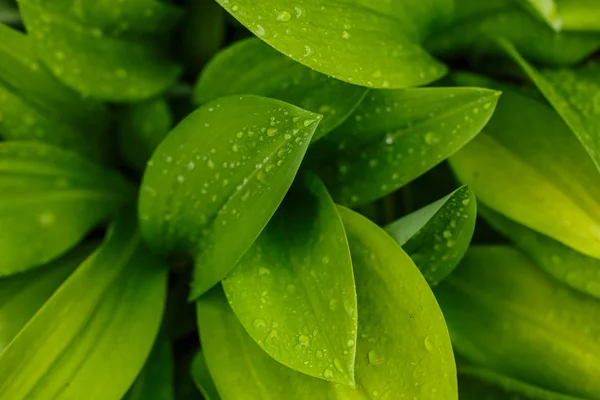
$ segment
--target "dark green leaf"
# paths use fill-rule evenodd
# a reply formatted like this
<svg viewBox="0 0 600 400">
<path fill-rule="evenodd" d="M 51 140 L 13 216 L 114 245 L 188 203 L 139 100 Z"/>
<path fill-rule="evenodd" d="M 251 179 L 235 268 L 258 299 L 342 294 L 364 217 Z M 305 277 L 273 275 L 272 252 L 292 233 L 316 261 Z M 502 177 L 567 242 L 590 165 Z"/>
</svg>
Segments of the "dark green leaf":
<svg viewBox="0 0 600 400">
<path fill-rule="evenodd" d="M 104 245 L 81 264 L 78 268 L 44 305 L 0 356 L 0 398 L 13 400 L 32 399 L 67 399 L 120 400 L 135 379 L 149 354 L 160 325 L 166 294 L 167 269 L 156 261 L 142 243 L 132 218 L 121 216 L 113 226 Z"/>
<path fill-rule="evenodd" d="M 38 55 L 58 79 L 86 96 L 113 101 L 134 101 L 148 98 L 161 92 L 174 82 L 181 69 L 169 56 L 167 50 L 169 28 L 176 22 L 179 12 L 176 8 L 163 2 L 148 0 L 131 0 L 116 4 L 110 0 L 87 2 L 74 2 L 70 0 L 47 1 L 41 0 L 19 0 L 20 9 L 28 32 L 34 38 Z"/>
<path fill-rule="evenodd" d="M 205 358 L 202 352 L 198 352 L 194 358 L 191 365 L 191 375 L 194 382 L 199 390 L 202 394 L 205 400 L 221 400 L 207 366 Z"/>
<path fill-rule="evenodd" d="M 312 376 L 344 384 L 354 384 L 354 363 L 357 334 L 356 292 L 349 249 L 342 223 L 334 204 L 320 180 L 313 175 L 303 177 L 302 182 L 292 188 L 279 210 L 239 263 L 222 282 L 225 292 L 234 311 L 249 334 L 274 359 L 291 368 Z"/>
<path fill-rule="evenodd" d="M 265 0 L 258 2 L 251 0 L 216 0 L 232 15 L 260 38 L 285 55 L 315 70 L 341 80 L 363 86 L 379 88 L 400 88 L 425 84 L 436 80 L 444 75 L 446 69 L 426 52 L 419 43 L 433 21 L 444 21 L 452 12 L 452 3 L 446 0 L 403 0 L 395 1 L 335 0 L 324 3 L 320 0 L 305 0 L 298 2 L 287 0 Z"/>
<path fill-rule="evenodd" d="M 159 335 L 149 356 L 142 370 L 133 384 L 127 393 L 122 400 L 174 400 L 173 381 L 173 359 L 170 342 Z"/>
<path fill-rule="evenodd" d="M 190 298 L 194 299 L 214 285 L 232 269 L 259 234 L 275 211 L 290 186 L 321 116 L 276 100 L 249 95 L 225 97 L 202 106 L 177 125 L 156 150 L 145 172 L 139 202 L 139 212 L 143 234 L 152 247 L 165 253 L 182 253 L 195 257 L 194 281 Z"/>
<path fill-rule="evenodd" d="M 318 169 L 333 197 L 337 202 L 351 206 L 365 204 L 396 190 L 440 163 L 470 141 L 485 126 L 494 110 L 500 92 L 476 88 L 423 88 L 388 91 L 371 91 L 348 120 L 318 143 L 315 147 L 320 159 Z"/>
<path fill-rule="evenodd" d="M 7 275 L 29 269 L 45 263 L 61 255 L 77 243 L 95 226 L 122 205 L 130 201 L 134 194 L 132 188 L 117 173 L 102 168 L 69 152 L 42 143 L 28 142 L 1 142 L 0 147 L 0 227 L 0 276 Z"/>
<path fill-rule="evenodd" d="M 466 252 L 474 232 L 477 209 L 475 196 L 468 186 L 463 186 L 447 196 L 388 225 L 386 230 L 402 247 L 420 270 L 430 286 L 435 286 L 453 271 Z"/>
<path fill-rule="evenodd" d="M 533 265 L 529 259 L 514 249 L 504 246 L 485 246 L 471 248 L 455 272 L 441 283 L 435 290 L 451 333 L 454 348 L 472 364 L 492 369 L 503 375 L 554 391 L 590 399 L 599 399 L 600 381 L 596 379 L 600 371 L 600 327 L 596 322 L 600 317 L 600 302 L 596 299 L 566 287 Z"/>
<path fill-rule="evenodd" d="M 362 101 L 367 92 L 366 88 L 345 83 L 314 71 L 290 59 L 256 38 L 237 42 L 217 55 L 204 69 L 197 83 L 194 96 L 197 105 L 226 95 L 239 94 L 253 94 L 275 98 L 323 115 L 323 119 L 314 135 L 313 140 L 320 138 L 342 123 Z"/>
</svg>

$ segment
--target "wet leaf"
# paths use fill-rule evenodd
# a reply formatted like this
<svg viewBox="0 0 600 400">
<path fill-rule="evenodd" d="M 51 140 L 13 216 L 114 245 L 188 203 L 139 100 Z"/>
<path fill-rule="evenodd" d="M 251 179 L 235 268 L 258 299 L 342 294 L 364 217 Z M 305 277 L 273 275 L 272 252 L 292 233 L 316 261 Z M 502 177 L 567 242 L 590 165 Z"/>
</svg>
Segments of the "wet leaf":
<svg viewBox="0 0 600 400">
<path fill-rule="evenodd" d="M 600 258 L 600 191 L 598 171 L 577 140 L 552 109 L 539 101 L 503 87 L 504 94 L 491 121 L 486 127 L 486 133 L 479 136 L 450 159 L 451 166 L 461 182 L 469 185 L 475 193 L 479 202 L 509 218 L 591 257 Z"/>
<path fill-rule="evenodd" d="M 92 228 L 133 198 L 133 188 L 115 172 L 100 167 L 69 152 L 38 142 L 0 142 L 0 222 L 0 276 L 21 272 L 46 263 L 59 256 L 77 244 Z"/>
<path fill-rule="evenodd" d="M 578 69 L 563 68 L 554 70 L 546 69 L 540 73 L 519 54 L 511 43 L 504 41 L 500 41 L 501 45 L 520 66 L 553 106 L 584 147 L 596 165 L 600 170 L 600 94 L 600 62 L 591 61 Z"/>
<path fill-rule="evenodd" d="M 0 136 L 7 140 L 32 140 L 41 141 L 68 149 L 98 161 L 107 159 L 107 141 L 104 136 L 107 132 L 109 117 L 107 111 L 103 105 L 88 99 L 84 99 L 77 93 L 64 86 L 42 66 L 37 58 L 32 41 L 29 37 L 5 25 L 0 24 L 0 103 Z"/>
<path fill-rule="evenodd" d="M 5 278 L 0 279 L 0 354 L 30 319 L 70 274 L 90 253 L 94 249 L 94 244 L 83 244 L 59 259 L 34 271 L 30 271 Z"/>
<path fill-rule="evenodd" d="M 205 400 L 221 400 L 207 366 L 205 358 L 202 352 L 199 351 L 193 359 L 191 367 L 191 375 L 195 384 L 201 393 Z"/>
<path fill-rule="evenodd" d="M 494 110 L 500 92 L 476 88 L 420 88 L 389 91 L 371 91 L 350 118 L 316 145 L 315 150 L 318 155 L 317 168 L 336 202 L 350 206 L 366 204 L 398 189 L 440 163 L 467 143 L 484 127 Z"/>
<path fill-rule="evenodd" d="M 446 71 L 445 67 L 430 56 L 419 44 L 432 21 L 444 21 L 452 12 L 452 3 L 445 0 L 433 0 L 371 1 L 357 0 L 345 1 L 337 0 L 324 3 L 319 0 L 305 0 L 299 3 L 286 0 L 269 0 L 258 3 L 252 0 L 217 0 L 225 9 L 257 36 L 285 55 L 315 70 L 343 81 L 363 86 L 378 88 L 400 88 L 425 84 L 439 79 Z"/>
<path fill-rule="evenodd" d="M 564 30 L 600 32 L 600 3 L 595 0 L 556 0 L 558 4 L 563 25 Z"/>
<path fill-rule="evenodd" d="M 308 175 L 293 187 L 278 211 L 242 259 L 223 281 L 223 287 L 234 312 L 250 336 L 274 359 L 293 369 L 315 377 L 344 384 L 354 384 L 354 362 L 357 334 L 356 292 L 349 249 L 343 225 L 335 206 L 321 181 L 315 175 Z"/>
<path fill-rule="evenodd" d="M 351 250 L 357 288 L 359 324 L 355 371 L 358 391 L 365 398 L 384 396 L 391 399 L 406 397 L 424 400 L 457 399 L 456 370 L 450 340 L 441 311 L 428 285 L 413 262 L 397 243 L 380 228 L 365 218 L 341 206 L 340 213 L 346 229 Z M 340 394 L 351 393 L 355 389 L 337 387 Z"/>
<path fill-rule="evenodd" d="M 431 287 L 436 285 L 453 271 L 466 252 L 474 232 L 477 209 L 475 196 L 468 186 L 463 186 L 445 197 L 391 223 L 385 229 L 412 259 Z"/>
<path fill-rule="evenodd" d="M 538 18 L 543 21 L 554 30 L 558 32 L 562 27 L 562 19 L 558 11 L 556 3 L 554 0 L 514 0 Z"/>
<path fill-rule="evenodd" d="M 548 237 L 517 223 L 486 207 L 482 207 L 480 211 L 485 220 L 497 230 L 512 240 L 525 253 L 536 262 L 539 267 L 555 278 L 575 289 L 600 299 L 600 259 L 586 256 Z"/>
<path fill-rule="evenodd" d="M 163 2 L 148 0 L 136 0 L 118 3 L 106 0 L 73 4 L 71 0 L 63 0 L 48 2 L 41 0 L 19 0 L 20 10 L 27 30 L 35 41 L 38 55 L 58 79 L 86 96 L 112 101 L 134 101 L 149 98 L 161 92 L 174 82 L 181 69 L 168 55 L 168 40 L 169 30 L 178 19 L 179 10 Z"/>
<path fill-rule="evenodd" d="M 367 92 L 366 88 L 345 83 L 314 71 L 290 59 L 256 38 L 252 38 L 235 43 L 218 54 L 210 62 L 202 72 L 194 91 L 195 103 L 200 104 L 221 97 L 234 94 L 252 94 L 271 97 L 296 105 L 307 110 L 322 114 L 324 117 L 316 131 L 313 140 L 320 138 L 339 125 L 347 118 L 363 99 Z"/>
<path fill-rule="evenodd" d="M 471 248 L 457 269 L 436 288 L 436 295 L 441 306 L 452 337 L 454 348 L 472 364 L 494 370 L 501 374 L 558 392 L 591 399 L 599 399 L 600 383 L 596 378 L 600 370 L 600 326 L 594 322 L 600 317 L 600 302 L 596 299 L 569 288 L 540 270 L 523 254 L 507 246 L 480 246 Z"/>
<path fill-rule="evenodd" d="M 174 400 L 173 379 L 173 357 L 169 341 L 159 335 L 149 356 L 142 370 L 129 390 L 122 400 Z"/>
<path fill-rule="evenodd" d="M 160 325 L 166 296 L 167 269 L 156 261 L 142 243 L 132 218 L 121 216 L 112 227 L 107 239 L 100 249 L 84 261 L 44 305 L 0 356 L 0 398 L 19 400 L 24 399 L 65 399 L 120 400 L 136 378 L 149 354 Z"/>
<path fill-rule="evenodd" d="M 139 212 L 143 235 L 153 248 L 164 253 L 186 254 L 195 257 L 194 279 L 190 299 L 194 299 L 214 285 L 232 269 L 259 234 L 273 214 L 289 188 L 320 119 L 319 115 L 276 100 L 250 95 L 225 97 L 206 104 L 191 114 L 175 127 L 154 153 L 145 172 L 139 202 Z"/>
</svg>

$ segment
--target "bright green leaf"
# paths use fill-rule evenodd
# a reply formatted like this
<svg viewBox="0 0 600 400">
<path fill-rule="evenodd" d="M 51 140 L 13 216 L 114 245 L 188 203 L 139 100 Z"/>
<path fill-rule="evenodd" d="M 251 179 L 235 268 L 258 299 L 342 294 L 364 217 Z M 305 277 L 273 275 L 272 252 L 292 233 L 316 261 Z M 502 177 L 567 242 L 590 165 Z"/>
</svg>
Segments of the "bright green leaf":
<svg viewBox="0 0 600 400">
<path fill-rule="evenodd" d="M 398 242 L 420 270 L 430 286 L 435 286 L 453 271 L 466 252 L 474 232 L 477 209 L 475 196 L 468 186 L 463 186 L 445 197 L 393 222 L 386 227 L 386 231 Z"/>
<path fill-rule="evenodd" d="M 225 292 L 234 311 L 249 334 L 272 357 L 286 366 L 312 376 L 344 384 L 354 384 L 354 362 L 357 334 L 356 292 L 352 268 L 352 263 L 343 225 L 334 204 L 321 181 L 313 175 L 303 176 L 302 183 L 293 187 L 278 211 L 242 259 L 223 281 Z"/>
<path fill-rule="evenodd" d="M 562 27 L 562 19 L 558 12 L 557 6 L 555 0 L 513 0 L 515 1 L 529 11 L 535 16 L 543 21 L 553 29 L 556 31 L 560 31 Z"/>
<path fill-rule="evenodd" d="M 318 169 L 334 199 L 341 204 L 352 206 L 365 204 L 394 191 L 421 175 L 454 153 L 472 139 L 485 126 L 494 110 L 500 92 L 476 88 L 421 88 L 389 91 L 371 91 L 352 116 L 343 124 L 315 145 L 315 151 L 318 155 Z"/>
<path fill-rule="evenodd" d="M 596 379 L 600 372 L 600 327 L 596 322 L 600 317 L 600 302 L 594 298 L 568 288 L 539 269 L 523 254 L 507 246 L 482 246 L 471 248 L 457 269 L 436 288 L 436 295 L 441 306 L 452 337 L 454 348 L 471 363 L 549 390 L 595 400 L 600 398 L 600 381 Z"/>
<path fill-rule="evenodd" d="M 30 399 L 69 399 L 120 400 L 136 378 L 149 354 L 160 325 L 166 296 L 167 269 L 155 260 L 143 244 L 132 219 L 122 215 L 113 225 L 103 246 L 81 264 L 78 268 L 44 305 L 0 356 L 0 398 L 13 400 Z"/>
<path fill-rule="evenodd" d="M 0 354 L 11 341 L 52 294 L 93 249 L 93 245 L 84 244 L 61 258 L 39 269 L 19 274 L 6 278 L 0 279 Z"/>
<path fill-rule="evenodd" d="M 195 257 L 194 281 L 190 298 L 195 299 L 219 281 L 234 267 L 262 230 L 279 205 L 290 186 L 321 116 L 276 100 L 250 95 L 225 97 L 206 104 L 191 114 L 175 127 L 154 153 L 145 172 L 139 202 L 139 212 L 143 235 L 153 248 L 164 253 L 186 254 Z"/>
<path fill-rule="evenodd" d="M 45 68 L 40 65 L 35 53 L 31 39 L 22 33 L 0 23 L 0 109 L 0 136 L 8 140 L 31 140 L 42 141 L 71 150 L 96 160 L 106 160 L 107 141 L 104 136 L 107 132 L 109 119 L 107 111 L 104 106 L 88 99 L 84 99 L 77 93 L 67 88 L 54 78 Z"/>
<path fill-rule="evenodd" d="M 290 59 L 256 38 L 237 42 L 217 55 L 204 69 L 196 85 L 194 95 L 197 105 L 226 95 L 239 94 L 252 94 L 271 97 L 293 104 L 310 111 L 325 115 L 314 136 L 313 140 L 320 138 L 339 125 L 347 118 L 363 99 L 367 92 L 366 88 L 345 83 L 314 71 Z"/>
<path fill-rule="evenodd" d="M 468 184 L 476 194 L 478 201 L 509 218 L 590 256 L 600 258 L 600 188 L 598 171 L 576 138 L 551 108 L 536 100 L 503 87 L 504 94 L 491 121 L 486 127 L 486 133 L 479 136 L 450 159 L 451 166 L 461 182 Z"/>
<path fill-rule="evenodd" d="M 173 357 L 169 341 L 159 335 L 145 364 L 144 367 L 127 393 L 122 400 L 174 400 L 173 381 Z"/>
<path fill-rule="evenodd" d="M 40 0 L 18 0 L 26 29 L 36 42 L 37 54 L 59 80 L 87 96 L 112 101 L 134 101 L 149 98 L 163 91 L 174 82 L 181 69 L 168 55 L 168 30 L 178 18 L 179 10 L 163 2 L 148 0 L 131 0 L 117 4 L 109 0 L 75 3 L 71 0 L 48 1 Z"/>
<path fill-rule="evenodd" d="M 600 32 L 600 3 L 596 0 L 556 0 L 560 11 L 560 16 L 562 20 L 563 29 L 577 31 L 587 31 Z"/>
<path fill-rule="evenodd" d="M 211 376 L 203 353 L 199 351 L 194 358 L 191 365 L 191 369 L 190 373 L 195 384 L 203 396 L 205 400 L 220 400 L 220 397 Z"/>
<path fill-rule="evenodd" d="M 456 369 L 448 332 L 440 309 L 428 285 L 413 262 L 397 243 L 380 228 L 365 218 L 345 208 L 339 207 L 351 250 L 357 288 L 359 324 L 355 371 L 357 388 L 367 399 L 375 397 L 373 393 L 393 399 L 406 398 L 424 400 L 457 399 Z M 348 393 L 354 390 L 338 388 L 341 393 Z"/>
<path fill-rule="evenodd" d="M 324 3 L 320 0 L 305 0 L 298 2 L 287 0 L 265 0 L 258 2 L 251 0 L 217 0 L 225 9 L 261 39 L 285 55 L 319 72 L 350 83 L 375 88 L 401 88 L 429 83 L 438 79 L 445 74 L 446 68 L 430 56 L 419 44 L 431 22 L 445 20 L 452 10 L 452 3 L 445 0 L 401 0 L 395 1 L 335 0 Z"/>
<path fill-rule="evenodd" d="M 134 194 L 132 188 L 117 173 L 102 168 L 69 152 L 38 142 L 1 142 L 0 147 L 0 227 L 0 276 L 8 275 L 35 267 L 48 262 L 62 254 L 79 242 L 91 229 L 124 204 L 130 201 Z"/>
</svg>

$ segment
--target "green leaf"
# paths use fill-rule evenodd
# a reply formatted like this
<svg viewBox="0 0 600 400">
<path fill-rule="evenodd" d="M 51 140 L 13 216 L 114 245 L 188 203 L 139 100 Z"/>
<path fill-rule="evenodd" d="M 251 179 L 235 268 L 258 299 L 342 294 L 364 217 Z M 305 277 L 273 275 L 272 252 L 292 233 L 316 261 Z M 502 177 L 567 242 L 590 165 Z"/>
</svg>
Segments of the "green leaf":
<svg viewBox="0 0 600 400">
<path fill-rule="evenodd" d="M 475 196 L 468 186 L 463 186 L 445 197 L 391 223 L 385 229 L 389 233 L 411 258 L 426 279 L 429 285 L 433 287 L 450 274 L 458 264 L 467 250 L 474 232 L 477 209 Z"/>
<path fill-rule="evenodd" d="M 596 165 L 600 170 L 600 101 L 595 97 L 600 90 L 600 62 L 591 61 L 579 69 L 569 69 L 565 68 L 555 70 L 547 69 L 540 73 L 519 54 L 511 43 L 501 39 L 500 44 L 520 66 L 553 106 L 584 147 Z"/>
<path fill-rule="evenodd" d="M 173 357 L 169 341 L 159 335 L 145 364 L 144 367 L 127 393 L 122 400 L 174 400 L 173 379 Z"/>
<path fill-rule="evenodd" d="M 195 384 L 201 393 L 205 400 L 220 400 L 220 397 L 214 383 L 207 366 L 205 358 L 202 352 L 199 351 L 194 358 L 191 365 L 191 375 Z"/>
<path fill-rule="evenodd" d="M 293 187 L 278 211 L 242 259 L 222 282 L 228 299 L 237 317 L 250 335 L 274 359 L 293 369 L 318 378 L 350 385 L 354 385 L 354 363 L 357 334 L 356 292 L 352 268 L 352 263 L 343 225 L 335 206 L 321 181 L 313 175 L 307 175 L 298 185 Z"/>
<path fill-rule="evenodd" d="M 470 186 L 481 203 L 511 219 L 589 256 L 600 258 L 600 191 L 598 171 L 580 144 L 567 127 L 550 107 L 532 98 L 504 88 L 504 95 L 484 133 L 479 136 L 450 159 L 450 164 L 460 181 Z"/>
<path fill-rule="evenodd" d="M 154 153 L 145 172 L 139 202 L 139 212 L 143 235 L 153 248 L 164 253 L 188 254 L 195 257 L 194 279 L 190 299 L 195 299 L 215 284 L 233 268 L 259 234 L 275 211 L 289 188 L 320 119 L 318 115 L 276 100 L 249 95 L 225 97 L 209 103 L 196 110 L 175 127 Z"/>
<path fill-rule="evenodd" d="M 324 3 L 319 0 L 305 0 L 301 2 L 293 2 L 289 0 L 266 0 L 259 2 L 252 0 L 217 0 L 226 10 L 261 39 L 285 55 L 319 72 L 350 83 L 375 88 L 401 88 L 433 82 L 445 74 L 446 68 L 430 56 L 419 44 L 426 29 L 432 22 L 446 19 L 452 10 L 451 2 L 444 0 L 411 0 L 393 1 L 337 0 Z"/>
<path fill-rule="evenodd" d="M 600 32 L 600 3 L 595 0 L 556 0 L 560 11 L 560 15 L 563 23 L 563 28 L 566 30 Z"/>
<path fill-rule="evenodd" d="M 21 272 L 46 263 L 62 254 L 77 244 L 91 229 L 124 204 L 130 201 L 134 193 L 129 184 L 116 173 L 102 168 L 69 152 L 42 143 L 30 142 L 0 142 L 0 225 L 0 276 Z"/>
<path fill-rule="evenodd" d="M 39 63 L 34 50 L 32 40 L 27 36 L 5 25 L 0 24 L 0 103 L 0 136 L 8 140 L 36 140 L 63 147 L 96 160 L 105 160 L 108 140 L 103 136 L 107 133 L 109 118 L 106 108 L 99 103 L 88 99 L 84 99 L 77 93 L 64 86 Z"/>
<path fill-rule="evenodd" d="M 454 348 L 471 363 L 537 386 L 583 398 L 597 399 L 600 392 L 600 382 L 596 378 L 600 371 L 600 326 L 594 322 L 600 318 L 600 302 L 596 299 L 570 289 L 537 268 L 521 253 L 507 246 L 482 246 L 471 248 L 455 272 L 436 288 L 436 294 L 441 306 L 452 337 Z"/>
<path fill-rule="evenodd" d="M 562 19 L 558 11 L 556 2 L 553 0 L 513 0 L 515 1 L 539 19 L 543 21 L 554 30 L 558 32 L 562 27 Z"/>
<path fill-rule="evenodd" d="M 172 127 L 173 123 L 173 117 L 168 104 L 164 98 L 157 98 L 127 106 L 122 112 L 120 116 L 119 138 L 119 149 L 124 160 L 132 167 L 138 171 L 143 171 L 153 152 L 167 134 Z"/>
<path fill-rule="evenodd" d="M 551 391 L 511 378 L 483 368 L 469 366 L 459 367 L 459 388 L 460 398 L 464 400 L 504 400 L 508 399 L 515 400 L 585 400 L 579 397 L 575 397 Z"/>
<path fill-rule="evenodd" d="M 176 80 L 181 69 L 168 55 L 168 34 L 179 15 L 179 10 L 163 2 L 148 0 L 136 0 L 124 2 L 115 5 L 113 1 L 76 2 L 65 0 L 47 2 L 43 0 L 19 0 L 20 10 L 27 30 L 35 40 L 38 55 L 58 79 L 86 96 L 111 101 L 134 101 L 149 98 L 163 91 Z"/>
<path fill-rule="evenodd" d="M 484 127 L 494 110 L 500 92 L 476 88 L 421 88 L 390 91 L 371 91 L 355 112 L 348 120 L 314 146 L 319 164 L 317 168 L 336 202 L 350 206 L 363 205 L 394 191 L 421 175 L 451 155 L 467 143 Z"/>
<path fill-rule="evenodd" d="M 210 62 L 202 72 L 194 90 L 195 103 L 200 104 L 221 97 L 234 94 L 252 94 L 271 97 L 296 105 L 307 110 L 322 114 L 324 117 L 313 137 L 313 141 L 320 138 L 339 125 L 346 119 L 365 97 L 367 89 L 340 81 L 314 71 L 290 59 L 256 38 L 252 38 L 235 43 L 218 54 Z"/>
<path fill-rule="evenodd" d="M 600 299 L 600 259 L 588 257 L 544 235 L 538 233 L 524 226 L 514 222 L 486 207 L 481 207 L 480 212 L 484 218 L 490 225 L 513 241 L 525 253 L 536 262 L 539 267 L 555 278 L 575 289 Z"/>
<path fill-rule="evenodd" d="M 504 55 L 494 39 L 500 37 L 504 38 L 515 44 L 518 50 L 530 60 L 542 63 L 560 65 L 567 65 L 579 62 L 600 48 L 600 35 L 572 32 L 555 32 L 543 23 L 527 13 L 516 5 L 509 5 L 478 12 L 461 20 L 457 20 L 451 27 L 441 30 L 427 41 L 426 47 L 435 54 L 444 57 L 471 56 L 477 53 L 496 55 Z M 479 3 L 488 3 L 478 0 L 464 0 L 457 5 L 457 11 L 460 15 L 460 7 L 480 7 Z M 474 6 L 468 3 L 477 3 Z"/>
<path fill-rule="evenodd" d="M 104 245 L 84 262 L 78 268 L 44 305 L 0 356 L 0 397 L 13 400 L 30 399 L 79 399 L 120 400 L 136 378 L 149 354 L 160 325 L 166 295 L 167 269 L 153 258 L 142 243 L 132 218 L 123 215 L 115 222 Z"/>
<path fill-rule="evenodd" d="M 35 271 L 29 271 L 6 278 L 0 279 L 0 354 L 30 319 L 78 265 L 90 254 L 94 247 L 92 244 L 85 244 L 78 247 L 63 257 Z"/>
<path fill-rule="evenodd" d="M 390 399 L 415 398 L 420 400 L 457 399 L 456 371 L 450 340 L 441 311 L 428 285 L 413 262 L 397 243 L 380 228 L 365 218 L 341 206 L 339 210 L 346 229 L 351 250 L 357 288 L 359 323 L 355 371 L 358 390 L 366 398 L 386 397 Z M 354 390 L 337 388 L 344 393 Z"/>
</svg>

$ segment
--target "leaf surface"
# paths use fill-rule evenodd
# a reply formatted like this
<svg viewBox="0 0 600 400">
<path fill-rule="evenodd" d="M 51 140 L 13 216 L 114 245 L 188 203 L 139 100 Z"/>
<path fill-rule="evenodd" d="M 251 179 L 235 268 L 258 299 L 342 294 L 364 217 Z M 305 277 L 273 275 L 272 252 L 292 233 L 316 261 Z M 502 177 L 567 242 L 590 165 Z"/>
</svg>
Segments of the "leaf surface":
<svg viewBox="0 0 600 400">
<path fill-rule="evenodd" d="M 173 357 L 170 343 L 159 334 L 150 354 L 142 370 L 131 387 L 128 391 L 123 400 L 174 400 L 173 379 Z"/>
<path fill-rule="evenodd" d="M 557 32 L 561 30 L 562 26 L 562 19 L 558 11 L 556 2 L 553 0 L 514 0 L 519 4 L 529 11 L 535 16 L 540 19 Z"/>
<path fill-rule="evenodd" d="M 191 375 L 195 384 L 201 393 L 205 400 L 220 400 L 220 397 L 214 383 L 207 366 L 206 360 L 202 352 L 199 351 L 194 358 L 191 365 Z"/>
</svg>

